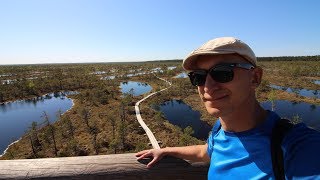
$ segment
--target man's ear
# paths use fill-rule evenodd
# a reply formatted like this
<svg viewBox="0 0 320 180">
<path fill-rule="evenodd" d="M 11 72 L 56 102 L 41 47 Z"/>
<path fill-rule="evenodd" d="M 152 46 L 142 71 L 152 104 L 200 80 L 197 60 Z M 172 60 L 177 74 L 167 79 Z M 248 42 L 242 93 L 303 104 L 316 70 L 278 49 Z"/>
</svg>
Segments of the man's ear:
<svg viewBox="0 0 320 180">
<path fill-rule="evenodd" d="M 252 76 L 251 82 L 254 87 L 257 88 L 260 84 L 262 80 L 263 71 L 262 68 L 257 66 L 257 67 L 254 68 L 252 72 L 253 73 Z"/>
</svg>

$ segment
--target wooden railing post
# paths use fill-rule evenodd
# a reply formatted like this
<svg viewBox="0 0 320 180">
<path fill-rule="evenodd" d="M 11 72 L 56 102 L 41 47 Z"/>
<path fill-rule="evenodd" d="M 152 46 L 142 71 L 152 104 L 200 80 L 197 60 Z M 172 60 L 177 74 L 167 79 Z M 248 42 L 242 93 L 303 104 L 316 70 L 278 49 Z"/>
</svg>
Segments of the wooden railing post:
<svg viewBox="0 0 320 180">
<path fill-rule="evenodd" d="M 0 179 L 87 179 L 130 179 L 150 179 L 154 180 L 159 179 L 195 179 L 199 180 L 207 178 L 207 173 L 208 165 L 200 163 L 191 164 L 188 162 L 183 160 L 170 157 L 167 157 L 158 162 L 153 168 L 147 169 L 146 164 L 151 160 L 143 159 L 138 162 L 133 153 L 128 154 L 105 155 L 91 156 L 74 157 L 56 158 L 34 159 L 6 160 L 0 160 Z"/>
</svg>

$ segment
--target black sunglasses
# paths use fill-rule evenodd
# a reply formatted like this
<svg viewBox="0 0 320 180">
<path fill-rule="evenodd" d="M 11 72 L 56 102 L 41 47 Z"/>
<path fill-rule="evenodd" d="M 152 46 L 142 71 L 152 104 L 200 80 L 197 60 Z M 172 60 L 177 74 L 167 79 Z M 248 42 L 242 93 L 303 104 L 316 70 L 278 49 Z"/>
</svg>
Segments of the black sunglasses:
<svg viewBox="0 0 320 180">
<path fill-rule="evenodd" d="M 214 81 L 221 83 L 226 83 L 232 81 L 234 76 L 234 71 L 232 70 L 236 67 L 237 67 L 249 70 L 255 68 L 252 64 L 248 63 L 225 63 L 221 64 L 218 64 L 208 70 L 196 70 L 189 73 L 188 74 L 189 77 L 192 84 L 192 85 L 197 86 L 202 86 L 204 85 L 206 80 L 207 74 L 211 74 L 210 75 Z"/>
</svg>

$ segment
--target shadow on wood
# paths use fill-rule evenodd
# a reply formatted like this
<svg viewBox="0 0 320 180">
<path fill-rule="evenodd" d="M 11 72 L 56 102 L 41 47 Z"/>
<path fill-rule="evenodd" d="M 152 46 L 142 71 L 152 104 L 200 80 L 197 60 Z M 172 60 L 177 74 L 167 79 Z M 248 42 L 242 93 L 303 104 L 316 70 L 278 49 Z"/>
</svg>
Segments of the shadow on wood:
<svg viewBox="0 0 320 180">
<path fill-rule="evenodd" d="M 143 159 L 138 162 L 134 154 L 128 154 L 104 155 L 93 156 L 57 158 L 33 159 L 7 160 L 0 160 L 0 179 L 87 179 L 148 179 L 198 179 L 196 180 L 207 179 L 207 175 L 208 165 L 201 163 L 194 163 L 190 164 L 189 162 L 179 159 L 171 157 L 167 157 L 158 162 L 153 168 L 147 169 L 146 165 L 151 159 Z"/>
</svg>

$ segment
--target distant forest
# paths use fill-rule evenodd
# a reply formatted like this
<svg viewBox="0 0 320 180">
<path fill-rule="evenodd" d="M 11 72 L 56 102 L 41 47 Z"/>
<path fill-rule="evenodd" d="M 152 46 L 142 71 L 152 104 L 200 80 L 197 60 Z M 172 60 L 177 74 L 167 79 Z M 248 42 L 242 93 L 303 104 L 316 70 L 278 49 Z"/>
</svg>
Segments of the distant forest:
<svg viewBox="0 0 320 180">
<path fill-rule="evenodd" d="M 317 56 L 287 56 L 271 57 L 257 57 L 257 61 L 319 61 L 320 59 L 320 55 L 315 55 Z"/>
</svg>

